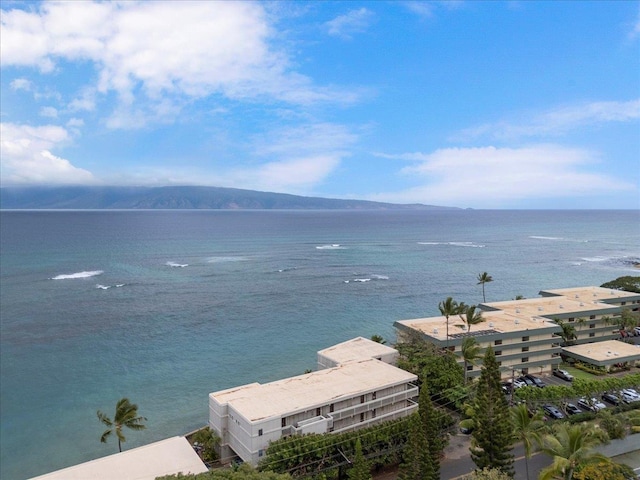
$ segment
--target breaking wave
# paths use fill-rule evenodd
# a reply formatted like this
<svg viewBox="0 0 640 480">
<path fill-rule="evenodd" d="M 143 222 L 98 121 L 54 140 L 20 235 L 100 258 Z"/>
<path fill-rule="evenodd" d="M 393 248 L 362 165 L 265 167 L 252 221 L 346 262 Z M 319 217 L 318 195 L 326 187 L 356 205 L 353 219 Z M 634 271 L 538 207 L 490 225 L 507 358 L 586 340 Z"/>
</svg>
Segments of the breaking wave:
<svg viewBox="0 0 640 480">
<path fill-rule="evenodd" d="M 315 248 L 319 250 L 330 250 L 345 249 L 345 247 L 344 247 L 339 244 L 327 244 L 329 245 L 324 245 L 316 246 Z"/>
<path fill-rule="evenodd" d="M 95 271 L 87 271 L 79 272 L 71 274 L 63 274 L 50 278 L 53 280 L 78 279 L 81 278 L 87 278 L 103 274 L 104 272 L 101 270 L 97 270 Z"/>
<path fill-rule="evenodd" d="M 169 261 L 165 263 L 167 266 L 177 268 L 183 268 L 188 266 L 190 264 L 180 264 L 175 262 Z"/>
<path fill-rule="evenodd" d="M 484 248 L 486 246 L 485 245 L 472 242 L 418 242 L 419 245 L 444 245 L 462 247 L 480 248 Z"/>
</svg>

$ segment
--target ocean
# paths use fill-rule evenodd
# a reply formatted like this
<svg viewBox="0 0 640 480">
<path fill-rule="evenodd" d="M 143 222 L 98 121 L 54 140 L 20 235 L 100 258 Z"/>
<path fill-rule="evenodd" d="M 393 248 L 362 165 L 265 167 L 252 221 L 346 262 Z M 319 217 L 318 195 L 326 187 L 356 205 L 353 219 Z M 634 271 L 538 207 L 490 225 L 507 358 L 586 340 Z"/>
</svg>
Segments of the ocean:
<svg viewBox="0 0 640 480">
<path fill-rule="evenodd" d="M 271 381 L 315 369 L 316 351 L 357 336 L 381 335 L 394 342 L 393 321 L 438 314 L 437 303 L 449 296 L 469 304 L 482 302 L 482 290 L 476 279 L 479 273 L 487 271 L 495 281 L 486 284 L 487 302 L 534 296 L 542 289 L 601 284 L 623 275 L 640 275 L 635 263 L 640 261 L 640 211 L 510 211 L 432 210 L 420 211 L 0 211 L 0 478 L 22 479 L 117 452 L 117 440 L 102 445 L 99 440 L 104 428 L 95 417 L 98 409 L 112 416 L 118 399 L 127 396 L 148 420 L 144 432 L 125 431 L 125 449 L 184 433 L 207 424 L 208 393 L 240 384 Z"/>
</svg>

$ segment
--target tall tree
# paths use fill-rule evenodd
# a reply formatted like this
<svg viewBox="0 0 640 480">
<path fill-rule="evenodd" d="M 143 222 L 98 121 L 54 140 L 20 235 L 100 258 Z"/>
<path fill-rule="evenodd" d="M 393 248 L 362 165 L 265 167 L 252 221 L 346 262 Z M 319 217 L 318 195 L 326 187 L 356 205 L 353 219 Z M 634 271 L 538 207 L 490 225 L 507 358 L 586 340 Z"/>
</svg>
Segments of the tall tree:
<svg viewBox="0 0 640 480">
<path fill-rule="evenodd" d="M 476 305 L 470 305 L 468 306 L 464 306 L 464 310 L 459 313 L 461 320 L 465 323 L 467 327 L 467 331 L 471 332 L 470 331 L 472 325 L 476 325 L 486 321 L 482 315 L 482 311 L 478 310 Z"/>
<path fill-rule="evenodd" d="M 483 299 L 483 303 L 486 302 L 485 291 L 485 284 L 493 281 L 493 277 L 486 272 L 484 272 L 480 274 L 479 273 L 477 278 L 478 282 L 477 284 L 482 286 Z"/>
<path fill-rule="evenodd" d="M 141 430 L 147 428 L 142 422 L 147 420 L 146 418 L 138 415 L 138 405 L 130 403 L 129 398 L 122 398 L 117 403 L 115 413 L 113 420 L 99 410 L 97 412 L 97 416 L 100 421 L 109 428 L 102 434 L 100 441 L 104 444 L 114 431 L 118 439 L 118 446 L 120 453 L 122 450 L 121 444 L 127 440 L 122 432 L 122 428 L 125 427 L 134 430 Z"/>
<path fill-rule="evenodd" d="M 540 472 L 539 480 L 551 480 L 559 477 L 565 480 L 571 480 L 577 468 L 594 463 L 607 463 L 611 461 L 602 454 L 594 452 L 593 448 L 602 442 L 602 434 L 597 431 L 593 425 L 585 423 L 572 425 L 565 423 L 556 423 L 552 433 L 543 437 L 540 446 L 540 450 L 553 458 L 553 463 Z"/>
<path fill-rule="evenodd" d="M 410 419 L 407 443 L 403 452 L 403 460 L 399 470 L 399 480 L 422 480 L 434 478 L 433 464 L 429 449 L 429 439 L 425 434 L 421 419 L 419 414 L 413 414 Z"/>
<path fill-rule="evenodd" d="M 476 393 L 475 416 L 475 428 L 472 434 L 473 441 L 470 450 L 472 459 L 480 470 L 487 467 L 499 469 L 508 475 L 514 475 L 513 467 L 514 457 L 512 453 L 513 434 L 509 410 L 506 399 L 502 391 L 500 380 L 500 373 L 493 349 L 490 345 L 486 351 Z"/>
<path fill-rule="evenodd" d="M 347 474 L 349 480 L 371 480 L 372 478 L 369 466 L 363 454 L 362 450 L 362 446 L 360 438 L 356 440 L 354 457 L 352 461 L 352 465 Z"/>
<path fill-rule="evenodd" d="M 375 342 L 382 344 L 386 344 L 387 343 L 385 339 L 380 335 L 376 334 L 373 334 L 370 339 Z"/>
<path fill-rule="evenodd" d="M 445 300 L 439 303 L 438 307 L 442 316 L 444 316 L 446 320 L 446 344 L 447 350 L 449 347 L 449 318 L 460 313 L 464 307 L 464 304 L 460 304 L 451 297 L 447 297 Z"/>
<path fill-rule="evenodd" d="M 424 472 L 423 480 L 440 480 L 440 459 L 443 453 L 446 443 L 445 433 L 442 431 L 439 412 L 435 409 L 425 381 L 423 382 L 419 396 L 419 406 L 418 410 L 422 427 L 423 434 L 427 439 L 427 448 L 430 458 L 430 465 L 429 472 Z"/>
<path fill-rule="evenodd" d="M 527 480 L 529 480 L 529 467 L 528 462 L 532 452 L 533 445 L 539 443 L 542 430 L 544 428 L 543 415 L 539 410 L 531 417 L 526 404 L 521 404 L 511 409 L 511 417 L 515 438 L 523 443 L 525 452 L 525 464 Z"/>
<path fill-rule="evenodd" d="M 468 373 L 468 365 L 474 365 L 477 359 L 481 357 L 480 350 L 481 352 L 481 348 L 473 336 L 464 338 L 461 346 L 461 350 L 462 356 L 464 363 L 464 379 L 466 384 Z"/>
</svg>

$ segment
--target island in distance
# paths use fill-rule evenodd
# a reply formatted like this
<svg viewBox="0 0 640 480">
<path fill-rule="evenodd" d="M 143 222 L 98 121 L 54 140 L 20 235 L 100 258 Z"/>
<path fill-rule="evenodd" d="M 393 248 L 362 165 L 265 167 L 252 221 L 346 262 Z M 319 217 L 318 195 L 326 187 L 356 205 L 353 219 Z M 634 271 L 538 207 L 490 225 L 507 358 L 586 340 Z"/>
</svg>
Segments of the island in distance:
<svg viewBox="0 0 640 480">
<path fill-rule="evenodd" d="M 168 186 L 162 187 L 71 186 L 67 187 L 0 187 L 0 209 L 7 209 L 218 209 L 241 210 L 260 209 L 339 210 L 401 210 L 454 209 L 458 208 L 416 204 L 398 204 L 369 201 L 299 196 L 287 194 L 218 187 L 184 186 Z"/>
</svg>

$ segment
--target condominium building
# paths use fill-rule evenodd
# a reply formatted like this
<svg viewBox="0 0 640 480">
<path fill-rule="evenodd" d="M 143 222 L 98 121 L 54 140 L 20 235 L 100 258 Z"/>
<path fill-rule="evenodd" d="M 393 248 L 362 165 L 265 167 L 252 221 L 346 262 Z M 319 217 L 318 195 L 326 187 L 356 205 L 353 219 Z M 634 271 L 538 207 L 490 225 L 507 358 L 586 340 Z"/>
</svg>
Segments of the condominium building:
<svg viewBox="0 0 640 480">
<path fill-rule="evenodd" d="M 620 332 L 615 323 L 623 308 L 628 307 L 636 311 L 640 305 L 640 294 L 594 287 L 580 287 L 555 290 L 543 290 L 538 298 L 486 303 L 478 305 L 486 321 L 468 328 L 460 317 L 452 316 L 448 320 L 443 316 L 399 321 L 394 322 L 400 342 L 410 334 L 418 334 L 424 339 L 442 348 L 447 348 L 457 354 L 460 364 L 464 363 L 461 349 L 464 337 L 473 337 L 483 350 L 492 345 L 504 376 L 508 377 L 514 372 L 539 374 L 551 371 L 561 363 L 562 329 L 556 321 L 568 323 L 574 327 L 576 337 L 572 343 L 579 344 L 612 340 L 620 337 Z M 480 366 L 467 364 L 468 375 L 472 377 L 480 375 Z"/>
<path fill-rule="evenodd" d="M 550 371 L 561 362 L 560 355 L 561 351 L 559 333 L 561 329 L 556 323 L 542 317 L 534 316 L 518 315 L 500 311 L 483 312 L 485 322 L 475 325 L 469 330 L 457 316 L 449 318 L 449 327 L 445 317 L 436 317 L 398 321 L 394 323 L 400 341 L 412 334 L 418 334 L 425 340 L 443 348 L 448 348 L 458 356 L 460 365 L 464 363 L 462 357 L 462 344 L 465 338 L 473 336 L 482 349 L 492 346 L 504 377 L 510 377 L 513 371 L 525 373 L 539 373 Z M 480 374 L 480 366 L 469 364 L 467 368 L 467 375 L 471 378 Z M 447 338 L 447 328 L 449 333 Z"/>
<path fill-rule="evenodd" d="M 396 364 L 398 356 L 398 351 L 386 345 L 361 337 L 357 337 L 317 352 L 317 369 L 330 368 L 353 361 L 372 358 L 394 365 Z"/>
<path fill-rule="evenodd" d="M 209 394 L 209 426 L 221 437 L 220 452 L 223 461 L 230 461 L 236 456 L 251 464 L 257 464 L 264 455 L 269 443 L 289 435 L 316 433 L 343 432 L 367 427 L 374 424 L 407 416 L 417 409 L 418 388 L 415 384 L 416 376 L 376 358 L 361 358 L 357 355 L 346 355 L 354 357 L 336 366 L 294 377 L 265 384 L 254 383 Z M 338 356 L 345 355 L 349 345 L 343 345 Z M 361 346 L 361 342 L 354 343 Z"/>
<path fill-rule="evenodd" d="M 487 311 L 499 311 L 527 317 L 535 317 L 567 323 L 574 327 L 576 337 L 571 343 L 578 344 L 609 340 L 620 338 L 619 328 L 615 324 L 615 319 L 621 314 L 621 306 L 600 301 L 555 295 L 538 298 L 489 303 L 480 305 L 481 309 Z"/>
</svg>

